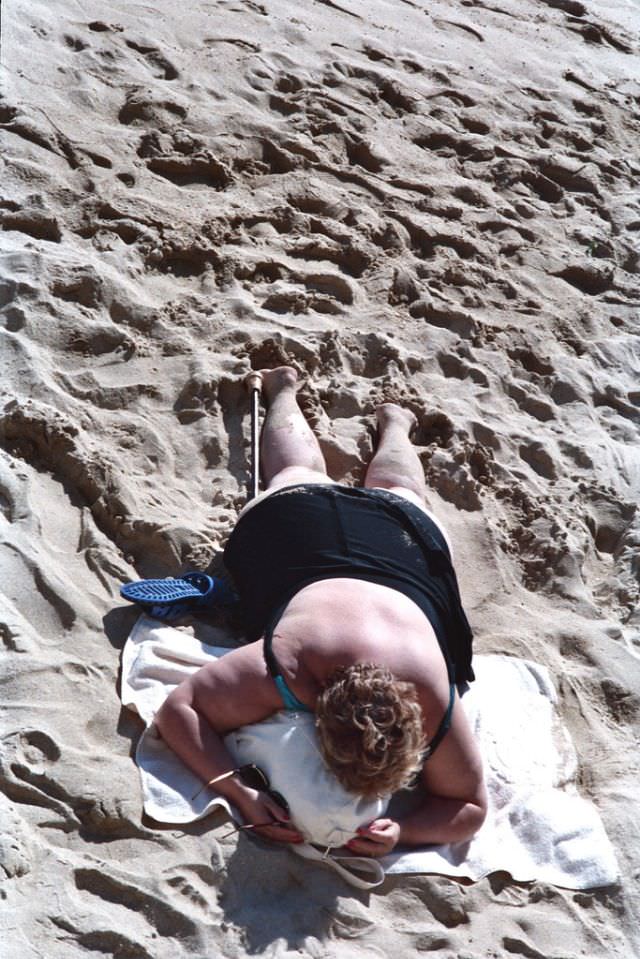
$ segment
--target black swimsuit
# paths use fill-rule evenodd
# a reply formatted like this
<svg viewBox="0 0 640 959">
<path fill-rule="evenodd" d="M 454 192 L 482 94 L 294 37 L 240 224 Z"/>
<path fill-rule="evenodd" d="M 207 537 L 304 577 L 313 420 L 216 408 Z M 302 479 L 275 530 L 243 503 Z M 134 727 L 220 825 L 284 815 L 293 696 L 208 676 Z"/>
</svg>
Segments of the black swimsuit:
<svg viewBox="0 0 640 959">
<path fill-rule="evenodd" d="M 225 548 L 224 558 L 245 610 L 247 640 L 252 641 L 264 634 L 264 652 L 267 666 L 289 708 L 305 708 L 287 688 L 278 663 L 271 648 L 273 632 L 288 603 L 299 590 L 316 581 L 339 577 L 360 579 L 394 588 L 417 604 L 433 627 L 447 666 L 450 685 L 449 705 L 437 732 L 427 748 L 427 755 L 432 754 L 450 726 L 456 685 L 472 680 L 472 634 L 461 604 L 456 577 L 446 542 L 436 524 L 416 504 L 385 490 L 322 484 L 305 484 L 279 489 L 251 508 L 238 522 Z"/>
</svg>

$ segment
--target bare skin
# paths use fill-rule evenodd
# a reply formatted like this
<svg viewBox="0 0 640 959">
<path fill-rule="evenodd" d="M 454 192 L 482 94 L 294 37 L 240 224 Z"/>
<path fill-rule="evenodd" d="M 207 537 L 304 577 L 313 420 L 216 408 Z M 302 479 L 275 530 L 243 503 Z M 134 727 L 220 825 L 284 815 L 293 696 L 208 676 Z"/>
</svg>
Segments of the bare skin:
<svg viewBox="0 0 640 959">
<path fill-rule="evenodd" d="M 312 710 L 321 687 L 337 666 L 371 661 L 388 668 L 398 678 L 416 685 L 428 741 L 433 737 L 447 708 L 449 693 L 447 670 L 433 629 L 421 610 L 407 597 L 392 588 L 355 579 L 338 578 L 316 582 L 300 590 L 288 604 L 275 630 L 273 648 L 290 690 Z M 161 735 L 180 757 L 205 782 L 233 768 L 234 762 L 222 742 L 223 735 L 239 726 L 260 721 L 282 708 L 282 700 L 264 663 L 261 640 L 237 649 L 199 671 L 171 693 L 155 719 Z M 427 799 L 418 810 L 399 822 L 387 818 L 377 820 L 362 829 L 348 847 L 359 854 L 382 856 L 399 843 L 414 845 L 467 840 L 478 830 L 486 814 L 486 797 L 479 754 L 463 711 L 456 697 L 451 728 L 432 757 L 424 764 L 422 778 Z M 290 367 L 261 372 L 269 408 L 262 434 L 261 451 L 266 491 L 245 509 L 282 486 L 300 483 L 331 483 L 319 445 L 296 401 L 297 373 Z M 422 466 L 409 437 L 416 420 L 411 412 L 388 402 L 377 409 L 379 442 L 366 474 L 364 486 L 389 489 L 424 508 L 425 484 Z M 263 824 L 254 831 L 273 841 L 299 842 L 303 839 L 274 800 L 243 785 L 235 775 L 215 787 L 238 807 L 247 823 Z M 402 637 L 402 642 L 389 642 L 389 636 Z"/>
</svg>

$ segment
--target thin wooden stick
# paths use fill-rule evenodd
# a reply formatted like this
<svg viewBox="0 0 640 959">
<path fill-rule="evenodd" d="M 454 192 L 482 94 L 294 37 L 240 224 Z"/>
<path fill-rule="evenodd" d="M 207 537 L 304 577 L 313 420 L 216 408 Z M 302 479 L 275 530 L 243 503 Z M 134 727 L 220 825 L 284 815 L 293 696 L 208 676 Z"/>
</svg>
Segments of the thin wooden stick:
<svg viewBox="0 0 640 959">
<path fill-rule="evenodd" d="M 250 372 L 245 379 L 245 386 L 250 395 L 251 411 L 251 479 L 248 500 L 252 500 L 258 495 L 259 489 L 260 464 L 259 455 L 259 405 L 262 388 L 262 378 L 258 372 Z"/>
</svg>

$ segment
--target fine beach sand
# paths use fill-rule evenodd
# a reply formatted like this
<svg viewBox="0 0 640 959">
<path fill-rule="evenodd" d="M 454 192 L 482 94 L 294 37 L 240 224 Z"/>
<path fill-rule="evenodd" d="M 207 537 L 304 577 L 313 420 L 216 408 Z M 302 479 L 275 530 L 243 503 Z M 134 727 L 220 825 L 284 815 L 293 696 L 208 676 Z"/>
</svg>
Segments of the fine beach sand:
<svg viewBox="0 0 640 959">
<path fill-rule="evenodd" d="M 640 631 L 639 594 L 640 388 L 639 258 L 640 8 L 629 0 L 309 0 L 224 0 L 189 4 L 42 0 L 7 0 L 2 7 L 2 353 L 0 618 L 3 670 L 0 866 L 2 959 L 164 959 L 168 957 L 374 957 L 628 959 L 640 953 L 640 762 Z M 214 566 L 247 492 L 249 424 L 243 373 L 287 361 L 306 380 L 300 395 L 335 478 L 357 483 L 372 448 L 372 409 L 385 397 L 408 405 L 420 420 L 416 438 L 436 512 L 449 527 L 477 650 L 531 658 L 549 666 L 580 758 L 580 791 L 596 804 L 618 856 L 622 881 L 612 888 L 578 893 L 495 875 L 471 886 L 435 876 L 395 877 L 374 893 L 356 891 L 322 868 L 230 835 L 221 817 L 179 831 L 142 819 L 138 778 L 131 755 L 142 726 L 120 707 L 117 688 L 120 651 L 136 614 L 118 598 L 122 581 Z"/>
</svg>

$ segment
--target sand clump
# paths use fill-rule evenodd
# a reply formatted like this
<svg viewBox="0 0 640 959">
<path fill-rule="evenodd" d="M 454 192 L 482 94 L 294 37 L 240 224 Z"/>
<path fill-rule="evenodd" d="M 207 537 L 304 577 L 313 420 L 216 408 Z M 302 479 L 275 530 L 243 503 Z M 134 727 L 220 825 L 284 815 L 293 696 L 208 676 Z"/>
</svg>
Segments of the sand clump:
<svg viewBox="0 0 640 959">
<path fill-rule="evenodd" d="M 156 4 L 11 1 L 3 5 L 1 337 L 3 362 L 0 475 L 3 541 L 0 633 L 5 651 L 0 856 L 5 955 L 22 957 L 277 955 L 359 957 L 384 955 L 594 957 L 629 959 L 638 946 L 640 637 L 638 556 L 640 468 L 638 232 L 640 221 L 638 6 L 624 0 L 598 5 L 566 0 L 515 3 L 315 2 Z M 136 615 L 118 600 L 121 581 L 215 565 L 247 492 L 248 416 L 241 378 L 246 371 L 287 361 L 307 379 L 300 396 L 335 478 L 358 482 L 371 449 L 373 407 L 384 399 L 405 403 L 419 419 L 416 438 L 435 509 L 452 531 L 463 594 L 481 651 L 527 656 L 550 667 L 578 751 L 582 792 L 596 803 L 619 857 L 622 879 L 616 887 L 581 894 L 497 875 L 469 887 L 437 876 L 389 879 L 380 894 L 359 894 L 327 872 L 235 837 L 219 840 L 218 819 L 179 831 L 141 820 L 139 788 L 131 754 L 141 727 L 120 709 L 117 693 L 119 652 Z"/>
</svg>

